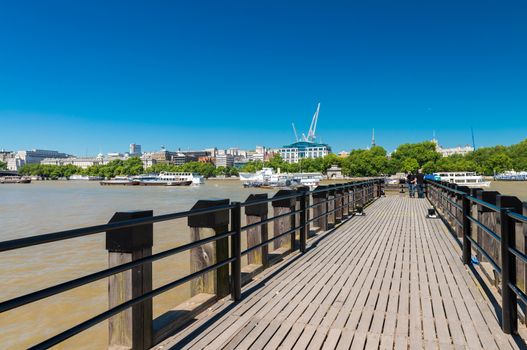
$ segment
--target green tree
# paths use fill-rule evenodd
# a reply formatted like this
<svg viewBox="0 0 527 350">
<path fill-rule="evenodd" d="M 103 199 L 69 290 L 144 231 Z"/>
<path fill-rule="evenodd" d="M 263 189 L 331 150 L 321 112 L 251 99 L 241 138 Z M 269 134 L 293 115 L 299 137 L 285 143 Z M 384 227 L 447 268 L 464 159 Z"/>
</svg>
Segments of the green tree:
<svg viewBox="0 0 527 350">
<path fill-rule="evenodd" d="M 7 168 L 7 163 L 6 163 L 2 161 L 0 161 L 0 170 L 6 170 Z"/>
<path fill-rule="evenodd" d="M 420 166 L 417 160 L 413 158 L 407 158 L 403 160 L 401 170 L 404 172 L 416 172 L 420 167 Z"/>
<path fill-rule="evenodd" d="M 393 152 L 392 157 L 394 159 L 400 161 L 401 166 L 403 166 L 405 159 L 413 159 L 417 161 L 418 167 L 422 167 L 426 163 L 430 161 L 435 162 L 441 158 L 441 154 L 436 151 L 436 147 L 435 143 L 428 141 L 423 142 L 410 144 L 410 143 L 399 145 L 395 152 Z M 399 170 L 403 170 L 402 168 Z"/>
</svg>

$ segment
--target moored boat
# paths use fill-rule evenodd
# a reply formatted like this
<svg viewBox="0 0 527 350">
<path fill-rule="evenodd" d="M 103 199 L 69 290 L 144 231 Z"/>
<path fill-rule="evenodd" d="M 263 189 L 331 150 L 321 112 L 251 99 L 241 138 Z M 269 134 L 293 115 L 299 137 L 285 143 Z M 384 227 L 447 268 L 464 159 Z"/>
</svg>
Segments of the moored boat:
<svg viewBox="0 0 527 350">
<path fill-rule="evenodd" d="M 3 176 L 5 177 L 0 177 L 0 183 L 3 184 L 24 184 L 31 183 L 31 178 L 20 176 Z"/>
<path fill-rule="evenodd" d="M 68 179 L 70 180 L 74 180 L 91 181 L 96 181 L 101 180 L 104 178 L 100 176 L 90 176 L 86 175 L 74 174 L 75 175 L 71 175 Z"/>
<path fill-rule="evenodd" d="M 481 175 L 478 175 L 474 172 L 443 172 L 439 173 L 435 173 L 432 175 L 439 177 L 439 180 L 463 186 L 474 187 L 486 187 L 490 186 L 490 181 L 485 181 Z"/>
<path fill-rule="evenodd" d="M 527 171 L 525 171 L 517 172 L 513 170 L 511 171 L 506 171 L 502 173 L 496 174 L 494 177 L 495 180 L 500 181 L 527 181 Z"/>
<path fill-rule="evenodd" d="M 100 181 L 100 185 L 114 185 L 129 186 L 133 186 L 140 185 L 140 181 L 132 179 L 128 177 L 124 176 L 116 176 L 115 178 L 108 180 L 106 180 Z"/>
</svg>

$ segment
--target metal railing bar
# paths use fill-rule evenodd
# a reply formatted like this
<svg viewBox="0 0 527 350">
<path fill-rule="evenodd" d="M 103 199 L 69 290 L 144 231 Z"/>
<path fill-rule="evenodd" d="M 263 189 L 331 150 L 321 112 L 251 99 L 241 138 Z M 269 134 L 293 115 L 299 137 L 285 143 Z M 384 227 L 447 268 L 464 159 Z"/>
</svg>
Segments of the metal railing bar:
<svg viewBox="0 0 527 350">
<path fill-rule="evenodd" d="M 95 234 L 113 230 L 131 227 L 141 225 L 160 222 L 193 216 L 203 214 L 212 213 L 217 211 L 230 209 L 233 207 L 230 203 L 229 205 L 218 206 L 204 209 L 198 209 L 187 211 L 160 215 L 156 216 L 134 219 L 76 229 L 62 231 L 34 236 L 22 238 L 0 242 L 0 252 L 33 246 L 48 243 L 69 239 Z"/>
<path fill-rule="evenodd" d="M 515 220 L 523 223 L 527 223 L 527 216 L 521 215 L 521 214 L 510 211 L 509 210 L 508 215 L 509 217 Z"/>
<path fill-rule="evenodd" d="M 487 233 L 496 240 L 496 241 L 501 242 L 501 237 L 499 236 L 493 231 L 488 227 L 482 223 L 478 220 L 469 215 L 467 217 L 470 221 L 474 223 L 484 231 Z"/>
<path fill-rule="evenodd" d="M 515 248 L 510 246 L 509 251 L 522 261 L 523 263 L 527 263 L 527 255 L 521 252 Z"/>
<path fill-rule="evenodd" d="M 285 217 L 294 215 L 302 212 L 300 211 L 302 210 L 295 210 L 290 212 L 277 215 L 255 223 L 250 224 L 243 226 L 240 230 L 242 231 L 268 223 L 276 220 L 277 219 Z"/>
<path fill-rule="evenodd" d="M 461 227 L 463 226 L 462 222 L 459 221 L 459 220 L 454 213 L 452 213 L 449 211 L 445 210 L 445 212 L 451 216 L 457 224 Z"/>
<path fill-rule="evenodd" d="M 235 231 L 230 231 L 207 238 L 161 252 L 123 264 L 66 282 L 50 287 L 8 300 L 0 303 L 0 313 L 8 311 L 15 308 L 67 291 L 74 288 L 79 287 L 127 270 L 140 265 L 158 260 L 186 251 L 195 247 L 222 239 L 233 235 Z"/>
<path fill-rule="evenodd" d="M 520 289 L 515 285 L 511 283 L 508 283 L 508 285 L 513 291 L 522 301 L 525 304 L 527 304 L 527 295 Z"/>
<path fill-rule="evenodd" d="M 471 196 L 467 196 L 467 197 L 470 201 L 483 206 L 496 212 L 500 212 L 500 208 L 492 204 L 479 199 Z"/>
<path fill-rule="evenodd" d="M 58 344 L 79 333 L 125 310 L 132 306 L 165 292 L 191 280 L 205 273 L 219 268 L 232 262 L 236 258 L 230 258 L 212 265 L 172 282 L 166 284 L 158 288 L 144 294 L 138 297 L 125 302 L 96 316 L 81 323 L 30 348 L 31 349 L 46 349 Z"/>
<path fill-rule="evenodd" d="M 496 271 L 500 274 L 501 274 L 501 268 L 494 260 L 472 237 L 468 236 L 467 237 L 471 242 L 477 249 L 479 251 L 488 259 L 490 263 Z"/>
<path fill-rule="evenodd" d="M 284 236 L 292 233 L 300 229 L 301 227 L 302 226 L 298 226 L 291 229 L 276 236 L 249 248 L 241 252 L 242 257 L 243 256 L 252 251 L 258 248 L 260 248 L 271 243 L 275 240 Z"/>
</svg>

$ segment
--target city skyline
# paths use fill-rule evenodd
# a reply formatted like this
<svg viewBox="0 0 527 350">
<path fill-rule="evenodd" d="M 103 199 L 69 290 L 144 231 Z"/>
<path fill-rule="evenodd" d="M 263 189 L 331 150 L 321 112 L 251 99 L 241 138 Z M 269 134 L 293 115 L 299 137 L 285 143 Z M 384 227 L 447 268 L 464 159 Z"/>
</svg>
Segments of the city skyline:
<svg viewBox="0 0 527 350">
<path fill-rule="evenodd" d="M 43 4 L 35 2 L 30 6 L 15 2 L 4 5 L 0 17 L 0 39 L 3 53 L 0 57 L 0 117 L 4 131 L 0 137 L 0 148 L 13 149 L 48 148 L 81 155 L 114 151 L 135 140 L 146 149 L 155 150 L 162 144 L 172 149 L 200 149 L 212 146 L 250 148 L 257 144 L 280 147 L 293 141 L 292 121 L 299 130 L 307 131 L 316 103 L 321 103 L 318 131 L 319 141 L 329 143 L 335 151 L 367 147 L 370 143 L 371 128 L 375 128 L 377 143 L 391 152 L 398 144 L 432 139 L 433 129 L 442 144 L 452 147 L 472 143 L 470 129 L 474 128 L 477 146 L 509 145 L 525 138 L 527 68 L 526 23 L 523 19 L 527 4 L 470 1 L 433 3 L 380 1 L 379 7 L 368 3 L 268 2 L 261 4 L 240 2 L 187 4 L 171 3 L 74 3 L 56 0 Z"/>
</svg>

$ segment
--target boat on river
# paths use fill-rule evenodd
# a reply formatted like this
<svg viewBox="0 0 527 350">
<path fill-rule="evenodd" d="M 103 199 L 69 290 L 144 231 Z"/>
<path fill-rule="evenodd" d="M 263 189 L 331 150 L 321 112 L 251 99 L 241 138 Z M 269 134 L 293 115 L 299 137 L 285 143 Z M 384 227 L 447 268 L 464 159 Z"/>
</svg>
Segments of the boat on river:
<svg viewBox="0 0 527 350">
<path fill-rule="evenodd" d="M 96 181 L 101 180 L 104 178 L 100 176 L 91 176 L 85 175 L 75 174 L 73 175 L 72 175 L 67 179 L 71 180 L 90 181 Z"/>
<path fill-rule="evenodd" d="M 144 186 L 188 186 L 192 185 L 193 181 L 188 175 L 181 175 L 181 173 L 162 172 L 158 175 L 152 175 L 142 176 L 138 177 L 139 181 L 139 185 Z"/>
<path fill-rule="evenodd" d="M 31 179 L 27 177 L 19 176 L 3 176 L 5 177 L 0 177 L 0 184 L 24 184 L 31 183 Z"/>
<path fill-rule="evenodd" d="M 263 169 L 254 173 L 240 173 L 239 177 L 242 182 L 244 187 L 249 188 L 255 187 L 260 188 L 295 188 L 303 186 L 307 186 L 311 189 L 317 188 L 323 176 L 321 173 L 275 173 L 272 168 L 263 168 Z"/>
<path fill-rule="evenodd" d="M 506 171 L 502 173 L 496 174 L 494 177 L 495 180 L 500 181 L 527 181 L 527 171 L 525 171 L 517 172 L 513 170 L 511 171 Z"/>
<path fill-rule="evenodd" d="M 485 181 L 481 175 L 478 175 L 474 172 L 441 172 L 432 174 L 437 177 L 442 181 L 456 184 L 461 186 L 474 187 L 490 187 L 490 181 Z"/>
<path fill-rule="evenodd" d="M 135 186 L 140 185 L 140 181 L 136 180 L 133 179 L 126 176 L 116 176 L 115 178 L 107 180 L 100 181 L 100 185 L 108 186 L 108 185 L 129 186 Z"/>
</svg>

